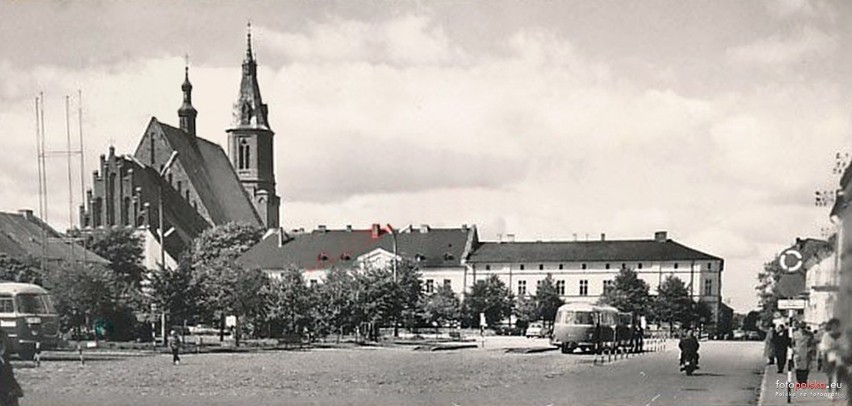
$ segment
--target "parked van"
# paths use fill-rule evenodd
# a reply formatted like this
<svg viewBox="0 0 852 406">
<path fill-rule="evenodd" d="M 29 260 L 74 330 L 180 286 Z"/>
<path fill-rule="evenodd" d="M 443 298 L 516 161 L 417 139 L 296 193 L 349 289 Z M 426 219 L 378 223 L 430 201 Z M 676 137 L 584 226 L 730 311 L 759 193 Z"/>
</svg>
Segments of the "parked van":
<svg viewBox="0 0 852 406">
<path fill-rule="evenodd" d="M 11 343 L 11 352 L 16 353 L 23 359 L 32 360 L 35 354 L 37 342 L 40 349 L 53 349 L 57 347 L 59 340 L 59 323 L 58 316 L 48 291 L 38 285 L 21 283 L 5 282 L 0 282 L 0 326 L 7 335 Z"/>
<path fill-rule="evenodd" d="M 579 302 L 562 305 L 558 310 L 555 317 L 551 339 L 551 344 L 560 347 L 563 353 L 569 353 L 579 348 L 584 351 L 600 351 L 606 346 L 617 346 L 616 334 L 619 324 L 619 310 L 609 306 L 601 306 Z M 622 317 L 626 320 L 626 314 L 622 313 Z"/>
</svg>

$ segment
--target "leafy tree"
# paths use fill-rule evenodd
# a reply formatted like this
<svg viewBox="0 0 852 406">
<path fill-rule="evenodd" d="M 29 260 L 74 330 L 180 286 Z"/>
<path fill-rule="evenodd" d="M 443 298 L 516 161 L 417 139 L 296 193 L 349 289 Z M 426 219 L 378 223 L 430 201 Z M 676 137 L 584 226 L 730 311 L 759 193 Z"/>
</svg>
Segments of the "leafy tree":
<svg viewBox="0 0 852 406">
<path fill-rule="evenodd" d="M 543 279 L 537 288 L 535 296 L 537 311 L 537 319 L 541 319 L 550 324 L 554 319 L 559 307 L 565 303 L 561 298 L 555 283 L 553 279 L 552 274 L 548 273 L 545 279 Z"/>
<path fill-rule="evenodd" d="M 774 313 L 777 309 L 777 301 L 782 298 L 776 289 L 777 283 L 781 278 L 785 271 L 780 267 L 780 263 L 777 259 L 770 262 L 765 263 L 763 269 L 758 275 L 758 284 L 755 288 L 758 292 L 760 312 L 760 320 L 761 324 L 768 324 L 772 323 L 774 317 Z"/>
<path fill-rule="evenodd" d="M 654 308 L 656 315 L 660 321 L 668 322 L 671 330 L 675 323 L 689 324 L 693 319 L 693 302 L 683 281 L 675 276 L 669 275 L 660 286 L 658 294 L 654 302 Z"/>
<path fill-rule="evenodd" d="M 518 296 L 515 305 L 515 314 L 518 318 L 517 325 L 520 328 L 525 328 L 532 322 L 537 321 L 540 317 L 540 310 L 537 302 L 534 296 L 532 297 Z"/>
<path fill-rule="evenodd" d="M 175 321 L 195 320 L 199 312 L 203 294 L 202 288 L 192 271 L 190 263 L 184 257 L 179 264 L 178 268 L 174 270 L 159 268 L 148 273 L 147 297 L 149 304 L 154 304 L 157 308 L 165 311 Z"/>
<path fill-rule="evenodd" d="M 317 285 L 316 322 L 315 328 L 320 335 L 325 335 L 332 332 L 337 334 L 338 342 L 341 335 L 354 331 L 357 326 L 360 317 L 356 308 L 358 287 L 356 278 L 350 270 L 334 268 L 328 271 L 324 283 Z"/>
<path fill-rule="evenodd" d="M 32 283 L 41 285 L 43 283 L 42 278 L 42 274 L 38 262 L 30 258 L 20 261 L 4 253 L 0 253 L 0 280 L 28 283 Z"/>
<path fill-rule="evenodd" d="M 312 307 L 316 302 L 315 292 L 305 284 L 301 271 L 297 269 L 288 269 L 278 278 L 272 279 L 270 283 L 270 310 L 268 316 L 271 322 L 284 333 L 291 334 L 298 334 L 313 323 Z"/>
<path fill-rule="evenodd" d="M 611 284 L 604 292 L 598 303 L 615 307 L 621 311 L 633 313 L 635 315 L 647 315 L 648 306 L 651 301 L 648 284 L 644 281 L 640 279 L 635 271 L 631 269 L 622 269 Z"/>
<path fill-rule="evenodd" d="M 190 260 L 194 268 L 199 268 L 217 262 L 235 261 L 239 256 L 258 243 L 263 235 L 263 228 L 239 222 L 232 222 L 226 224 L 213 227 L 206 230 L 194 240 L 190 252 Z"/>
<path fill-rule="evenodd" d="M 430 323 L 434 323 L 438 326 L 445 326 L 454 321 L 458 320 L 460 316 L 460 302 L 458 297 L 449 286 L 440 285 L 432 294 L 424 298 L 422 304 L 424 319 Z"/>
<path fill-rule="evenodd" d="M 109 268 L 126 281 L 139 285 L 145 273 L 143 262 L 144 253 L 142 241 L 133 228 L 111 228 L 105 231 L 88 235 L 88 241 L 87 246 L 89 250 L 110 261 Z"/>
<path fill-rule="evenodd" d="M 469 325 L 476 327 L 480 326 L 479 314 L 484 313 L 487 324 L 492 326 L 498 324 L 503 320 L 511 315 L 514 303 L 513 296 L 506 286 L 495 274 L 486 279 L 476 281 L 472 287 L 463 304 L 463 314 Z"/>
</svg>

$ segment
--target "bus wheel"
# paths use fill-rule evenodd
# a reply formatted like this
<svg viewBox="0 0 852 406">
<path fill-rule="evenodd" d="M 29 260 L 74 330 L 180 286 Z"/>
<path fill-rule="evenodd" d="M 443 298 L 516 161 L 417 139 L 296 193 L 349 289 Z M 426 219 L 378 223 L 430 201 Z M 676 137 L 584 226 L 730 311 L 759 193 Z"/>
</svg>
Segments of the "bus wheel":
<svg viewBox="0 0 852 406">
<path fill-rule="evenodd" d="M 22 346 L 18 352 L 19 357 L 23 360 L 30 361 L 34 360 L 35 354 L 35 347 L 32 345 L 22 345 Z"/>
<path fill-rule="evenodd" d="M 571 352 L 571 348 L 570 348 L 568 343 L 563 343 L 561 346 L 561 353 L 566 354 L 570 353 Z"/>
</svg>

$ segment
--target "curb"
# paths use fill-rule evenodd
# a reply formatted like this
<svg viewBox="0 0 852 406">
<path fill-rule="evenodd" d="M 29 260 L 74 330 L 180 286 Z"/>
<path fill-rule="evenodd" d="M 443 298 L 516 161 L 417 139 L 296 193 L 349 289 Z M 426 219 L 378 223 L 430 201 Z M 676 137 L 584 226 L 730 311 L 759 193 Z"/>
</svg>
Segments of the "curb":
<svg viewBox="0 0 852 406">
<path fill-rule="evenodd" d="M 525 354 L 540 353 L 545 352 L 554 351 L 558 349 L 557 347 L 521 347 L 519 348 L 509 348 L 505 349 L 505 353 L 516 353 Z"/>
<path fill-rule="evenodd" d="M 444 351 L 464 349 L 472 349 L 479 348 L 477 344 L 460 344 L 456 345 L 426 345 L 418 346 L 413 349 L 415 351 Z"/>
</svg>

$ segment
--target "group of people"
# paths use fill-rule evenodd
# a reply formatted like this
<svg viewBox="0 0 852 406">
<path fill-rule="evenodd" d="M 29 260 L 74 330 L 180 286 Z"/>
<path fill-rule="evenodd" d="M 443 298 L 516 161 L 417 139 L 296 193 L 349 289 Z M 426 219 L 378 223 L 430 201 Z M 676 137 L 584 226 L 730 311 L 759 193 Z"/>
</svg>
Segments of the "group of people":
<svg viewBox="0 0 852 406">
<path fill-rule="evenodd" d="M 791 336 L 786 325 L 780 324 L 767 330 L 765 353 L 769 365 L 776 365 L 777 373 L 784 373 L 785 367 L 795 372 L 797 383 L 806 383 L 810 371 L 814 366 L 827 374 L 830 383 L 844 379 L 846 372 L 846 363 L 849 359 L 848 343 L 842 332 L 839 319 L 833 317 L 814 333 L 803 321 L 795 324 Z"/>
</svg>

